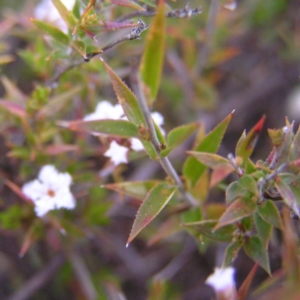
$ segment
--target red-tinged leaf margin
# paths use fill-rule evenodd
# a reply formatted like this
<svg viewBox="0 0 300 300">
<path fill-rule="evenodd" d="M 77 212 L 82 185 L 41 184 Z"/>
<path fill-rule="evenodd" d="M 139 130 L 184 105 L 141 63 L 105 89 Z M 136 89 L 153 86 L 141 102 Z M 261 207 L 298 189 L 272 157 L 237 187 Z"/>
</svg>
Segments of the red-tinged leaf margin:
<svg viewBox="0 0 300 300">
<path fill-rule="evenodd" d="M 238 198 L 233 202 L 232 202 L 223 214 L 214 229 L 215 230 L 216 230 L 226 225 L 231 224 L 253 214 L 256 210 L 256 202 L 251 198 Z"/>
<path fill-rule="evenodd" d="M 245 160 L 250 157 L 253 151 L 259 135 L 262 130 L 266 117 L 264 114 L 259 121 L 255 124 L 249 132 L 248 134 L 243 133 L 242 137 L 239 140 L 236 147 L 235 154 L 236 157 L 239 156 L 243 158 L 243 160 Z"/>
<path fill-rule="evenodd" d="M 203 138 L 199 144 L 194 150 L 195 151 L 201 152 L 216 153 L 219 147 L 228 126 L 231 119 L 233 115 L 234 111 L 232 111 L 229 115 L 210 132 Z M 183 173 L 187 180 L 188 179 L 193 187 L 204 172 L 206 170 L 206 166 L 198 161 L 193 157 L 188 157 L 184 164 L 183 169 Z"/>
<path fill-rule="evenodd" d="M 126 246 L 127 247 L 132 241 L 140 232 L 143 229 L 156 217 L 167 204 L 170 200 L 176 191 L 178 187 L 164 183 L 163 183 L 156 186 L 150 190 L 145 199 L 141 205 L 138 211 L 131 230 Z"/>
<path fill-rule="evenodd" d="M 165 7 L 164 0 L 160 0 L 158 5 L 157 12 L 153 20 L 148 33 L 146 43 L 141 62 L 140 67 L 140 71 L 141 79 L 144 84 L 144 91 L 149 104 L 151 105 L 155 100 L 157 95 L 162 73 L 164 56 L 166 28 L 165 13 Z"/>
<path fill-rule="evenodd" d="M 176 127 L 169 132 L 167 138 L 167 148 L 161 151 L 161 156 L 165 157 L 166 156 L 176 147 L 178 146 L 196 131 L 199 126 L 199 122 L 194 122 L 196 123 L 192 123 Z"/>
</svg>

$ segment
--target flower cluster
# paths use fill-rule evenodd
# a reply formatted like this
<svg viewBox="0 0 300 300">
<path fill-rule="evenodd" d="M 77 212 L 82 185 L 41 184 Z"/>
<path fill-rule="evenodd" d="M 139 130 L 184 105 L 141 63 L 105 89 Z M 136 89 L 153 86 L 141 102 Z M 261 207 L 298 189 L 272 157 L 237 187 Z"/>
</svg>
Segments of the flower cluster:
<svg viewBox="0 0 300 300">
<path fill-rule="evenodd" d="M 51 210 L 64 208 L 69 209 L 73 209 L 75 206 L 75 200 L 70 190 L 70 186 L 72 182 L 72 179 L 69 173 L 59 173 L 54 166 L 50 165 L 45 165 L 40 171 L 37 179 L 27 183 L 22 187 L 22 191 L 24 195 L 33 201 L 35 208 L 36 215 L 41 218 Z"/>
<path fill-rule="evenodd" d="M 118 120 L 118 119 L 127 120 L 127 118 L 124 114 L 121 104 L 112 105 L 109 101 L 104 100 L 99 103 L 93 113 L 87 115 L 82 119 L 85 121 L 90 121 L 107 119 L 111 119 Z M 108 150 L 104 154 L 105 156 L 110 158 L 114 165 L 116 166 L 121 163 L 127 163 L 128 161 L 127 155 L 128 157 L 129 148 L 119 145 L 116 141 L 112 141 Z M 164 119 L 162 115 L 157 112 L 153 112 L 151 115 L 154 121 L 160 128 L 163 134 L 165 134 L 164 130 L 160 127 L 164 124 Z M 135 151 L 140 151 L 144 149 L 142 144 L 139 139 L 135 138 L 130 138 L 130 144 L 131 144 L 130 148 Z"/>
</svg>

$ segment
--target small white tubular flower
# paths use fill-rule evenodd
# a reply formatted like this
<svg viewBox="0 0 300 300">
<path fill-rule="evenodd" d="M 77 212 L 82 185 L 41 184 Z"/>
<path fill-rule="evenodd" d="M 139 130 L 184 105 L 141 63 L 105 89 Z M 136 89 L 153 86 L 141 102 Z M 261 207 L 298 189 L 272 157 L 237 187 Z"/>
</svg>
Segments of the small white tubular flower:
<svg viewBox="0 0 300 300">
<path fill-rule="evenodd" d="M 42 0 L 35 10 L 34 13 L 35 18 L 42 20 L 44 20 L 55 23 L 62 31 L 67 32 L 68 29 L 66 24 L 61 17 L 59 13 L 54 5 L 51 0 Z M 75 0 L 61 0 L 68 10 L 72 10 L 74 6 L 75 2 Z"/>
<path fill-rule="evenodd" d="M 54 166 L 50 165 L 45 165 L 40 171 L 37 179 L 25 184 L 22 188 L 23 193 L 34 202 L 35 207 L 35 211 L 38 217 L 43 217 L 48 211 L 61 208 L 72 209 L 75 207 L 75 200 L 73 196 L 70 191 L 70 187 L 72 180 L 70 174 L 66 173 L 59 173 Z"/>
<path fill-rule="evenodd" d="M 122 163 L 128 163 L 128 159 L 127 156 L 129 149 L 123 146 L 120 146 L 116 141 L 112 141 L 109 148 L 104 154 L 104 156 L 109 157 L 115 166 L 116 166 Z"/>
<path fill-rule="evenodd" d="M 232 300 L 236 299 L 236 291 L 234 277 L 234 273 L 235 271 L 233 267 L 228 267 L 223 269 L 221 268 L 216 268 L 213 274 L 212 274 L 207 278 L 206 283 L 207 284 L 211 286 L 215 291 L 217 296 L 217 299 L 221 300 Z"/>
<path fill-rule="evenodd" d="M 119 103 L 114 106 L 109 102 L 105 100 L 98 104 L 94 112 L 85 116 L 83 119 L 85 121 L 89 121 L 107 119 L 112 119 L 116 120 L 121 118 L 124 114 L 122 107 Z"/>
<path fill-rule="evenodd" d="M 139 151 L 144 150 L 144 147 L 140 140 L 136 138 L 132 138 L 131 141 L 131 149 L 133 149 L 135 151 Z"/>
</svg>

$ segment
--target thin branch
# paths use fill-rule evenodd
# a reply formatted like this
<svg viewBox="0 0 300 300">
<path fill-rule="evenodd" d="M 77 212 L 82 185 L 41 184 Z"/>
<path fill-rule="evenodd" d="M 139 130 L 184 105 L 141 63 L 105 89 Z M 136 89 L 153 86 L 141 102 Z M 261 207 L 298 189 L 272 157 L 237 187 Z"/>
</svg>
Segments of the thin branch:
<svg viewBox="0 0 300 300">
<path fill-rule="evenodd" d="M 127 34 L 121 38 L 103 47 L 100 51 L 92 53 L 87 53 L 83 58 L 83 60 L 78 61 L 66 67 L 60 71 L 49 81 L 48 85 L 52 85 L 57 82 L 58 79 L 67 72 L 81 65 L 86 62 L 88 62 L 95 57 L 112 48 L 118 44 L 127 40 L 132 40 L 139 39 L 142 32 L 146 30 L 149 26 L 141 20 L 138 20 L 137 25 L 133 27 L 133 28 L 130 33 Z"/>
<path fill-rule="evenodd" d="M 190 205 L 194 206 L 198 206 L 197 201 L 193 197 L 193 196 L 186 191 L 181 180 L 179 176 L 175 170 L 168 157 L 163 157 L 160 155 L 161 145 L 157 137 L 153 120 L 148 106 L 147 101 L 141 87 L 141 82 L 139 78 L 137 78 L 137 97 L 139 101 L 141 109 L 145 119 L 150 135 L 150 141 L 154 148 L 159 159 L 161 165 L 167 174 L 171 177 L 178 187 L 180 192 L 183 196 L 189 203 Z"/>
<path fill-rule="evenodd" d="M 165 16 L 169 18 L 189 18 L 198 14 L 202 13 L 202 7 L 197 7 L 192 9 L 187 5 L 183 8 L 179 9 L 170 11 L 165 13 Z M 125 15 L 121 17 L 116 20 L 118 22 L 122 22 L 138 17 L 150 17 L 155 16 L 157 12 L 154 10 L 151 10 L 147 11 L 138 11 Z"/>
</svg>

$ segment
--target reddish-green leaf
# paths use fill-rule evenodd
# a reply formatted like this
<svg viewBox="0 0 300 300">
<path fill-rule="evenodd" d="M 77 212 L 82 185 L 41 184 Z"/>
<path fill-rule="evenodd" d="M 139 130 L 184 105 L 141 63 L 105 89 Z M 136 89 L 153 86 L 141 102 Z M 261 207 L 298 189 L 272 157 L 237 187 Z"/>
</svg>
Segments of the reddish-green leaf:
<svg viewBox="0 0 300 300">
<path fill-rule="evenodd" d="M 129 138 L 132 137 L 139 137 L 139 132 L 138 127 L 134 124 L 128 121 L 124 120 L 116 120 L 104 119 L 106 120 L 84 121 L 79 121 L 67 122 L 67 127 L 72 130 L 77 131 L 84 131 L 96 135 L 102 134 L 106 134 L 115 137 Z"/>
<path fill-rule="evenodd" d="M 24 105 L 26 100 L 26 96 L 23 93 L 11 80 L 4 76 L 1 76 L 1 82 L 3 85 L 5 90 L 5 94 L 6 94 L 5 98 L 21 105 Z"/>
<path fill-rule="evenodd" d="M 263 219 L 270 224 L 275 227 L 279 229 L 283 230 L 283 226 L 281 217 L 277 208 L 273 201 L 269 200 L 267 200 L 257 206 L 257 211 L 258 213 L 261 217 Z"/>
<path fill-rule="evenodd" d="M 113 190 L 119 193 L 123 194 L 142 200 L 146 197 L 147 194 L 152 188 L 160 183 L 160 181 L 154 180 L 150 180 L 148 181 L 144 181 L 128 182 L 124 182 L 109 184 L 104 185 L 103 187 Z"/>
<path fill-rule="evenodd" d="M 216 153 L 218 149 L 233 114 L 232 112 L 218 125 L 209 133 L 206 135 L 195 149 L 195 151 L 200 152 Z M 183 169 L 183 173 L 186 178 L 190 181 L 193 187 L 197 181 L 201 176 L 205 172 L 206 166 L 198 161 L 193 157 L 189 157 L 185 162 Z"/>
<path fill-rule="evenodd" d="M 167 148 L 162 151 L 161 152 L 161 156 L 167 156 L 174 148 L 178 146 L 184 141 L 192 134 L 193 134 L 198 127 L 199 127 L 199 123 L 193 123 L 189 124 L 177 127 L 170 131 L 167 137 Z"/>
<path fill-rule="evenodd" d="M 144 84 L 144 91 L 150 105 L 155 101 L 157 94 L 160 82 L 163 65 L 163 61 L 165 44 L 165 24 L 164 5 L 164 1 L 160 1 L 158 6 L 157 13 L 155 16 L 148 32 L 145 48 L 144 50 L 140 67 L 140 72 L 142 81 Z"/>
<path fill-rule="evenodd" d="M 142 126 L 146 129 L 146 124 L 141 110 L 138 102 L 135 96 L 132 92 L 127 86 L 109 66 L 103 61 L 103 63 L 109 75 L 114 89 L 120 104 L 121 104 L 124 111 L 128 119 L 136 125 L 138 126 Z M 148 154 L 152 159 L 156 159 L 156 153 L 151 143 L 147 141 L 141 141 L 143 144 Z"/>
<path fill-rule="evenodd" d="M 298 215 L 299 215 L 299 201 L 300 201 L 294 193 L 290 186 L 282 180 L 283 179 L 279 176 L 278 175 L 275 179 L 275 185 L 278 191 L 282 197 L 285 203 Z"/>
<path fill-rule="evenodd" d="M 215 230 L 229 224 L 231 224 L 248 216 L 249 216 L 255 212 L 256 208 L 256 203 L 253 199 L 249 197 L 250 198 L 239 198 L 234 201 L 230 205 L 221 217 L 218 222 L 215 228 Z"/>
<path fill-rule="evenodd" d="M 260 216 L 257 212 L 253 214 L 254 222 L 254 223 L 256 227 L 257 231 L 258 234 L 266 250 L 268 246 L 272 231 L 272 225 L 270 224 L 260 217 Z"/>
<path fill-rule="evenodd" d="M 200 233 L 213 240 L 221 242 L 231 242 L 233 238 L 233 234 L 235 230 L 236 231 L 237 227 L 235 225 L 231 224 L 223 227 L 217 230 L 213 230 L 216 225 L 218 221 L 214 220 L 206 220 L 204 221 L 188 223 L 182 224 L 186 227 L 190 227 L 196 230 Z"/>
<path fill-rule="evenodd" d="M 245 242 L 243 247 L 247 255 L 251 258 L 263 268 L 270 276 L 270 271 L 269 260 L 268 255 L 265 249 L 263 244 L 258 236 L 252 236 Z"/>
<path fill-rule="evenodd" d="M 237 256 L 239 251 L 242 246 L 242 244 L 240 241 L 236 241 L 228 245 L 226 249 L 224 258 L 223 262 L 222 267 L 225 268 L 231 264 L 232 264 L 235 259 Z"/>
<path fill-rule="evenodd" d="M 215 169 L 223 167 L 227 167 L 232 169 L 233 171 L 233 167 L 232 166 L 227 159 L 219 155 L 211 153 L 204 152 L 188 151 L 187 150 L 187 154 L 191 155 L 194 157 L 203 164 L 208 167 L 212 169 Z"/>
<path fill-rule="evenodd" d="M 45 32 L 55 39 L 57 41 L 63 44 L 68 45 L 69 43 L 69 38 L 67 35 L 57 28 L 53 26 L 38 20 L 32 19 L 31 20 L 37 27 Z"/>
<path fill-rule="evenodd" d="M 161 183 L 156 186 L 150 190 L 145 199 L 141 205 L 138 211 L 129 237 L 127 242 L 127 246 L 138 234 L 141 230 L 147 226 L 160 212 L 167 204 L 170 200 L 174 194 L 177 189 L 177 187 L 165 183 Z"/>
<path fill-rule="evenodd" d="M 12 114 L 21 118 L 25 118 L 27 115 L 26 111 L 25 111 L 24 107 L 17 103 L 11 101 L 1 100 L 0 101 L 0 107 L 2 107 L 6 110 Z"/>
<path fill-rule="evenodd" d="M 242 284 L 238 291 L 238 299 L 241 300 L 246 299 L 247 294 L 254 276 L 256 272 L 258 265 L 259 264 L 255 264 L 251 270 Z"/>
<path fill-rule="evenodd" d="M 134 2 L 129 0 L 110 0 L 111 3 L 116 5 L 121 6 L 128 7 L 133 9 L 145 11 L 145 9 L 141 6 Z"/>
<path fill-rule="evenodd" d="M 245 160 L 250 157 L 253 151 L 257 141 L 259 135 L 263 127 L 265 119 L 264 115 L 255 125 L 249 132 L 246 136 L 246 133 L 244 132 L 237 144 L 236 149 L 236 156 L 240 156 L 241 157 Z"/>
</svg>

